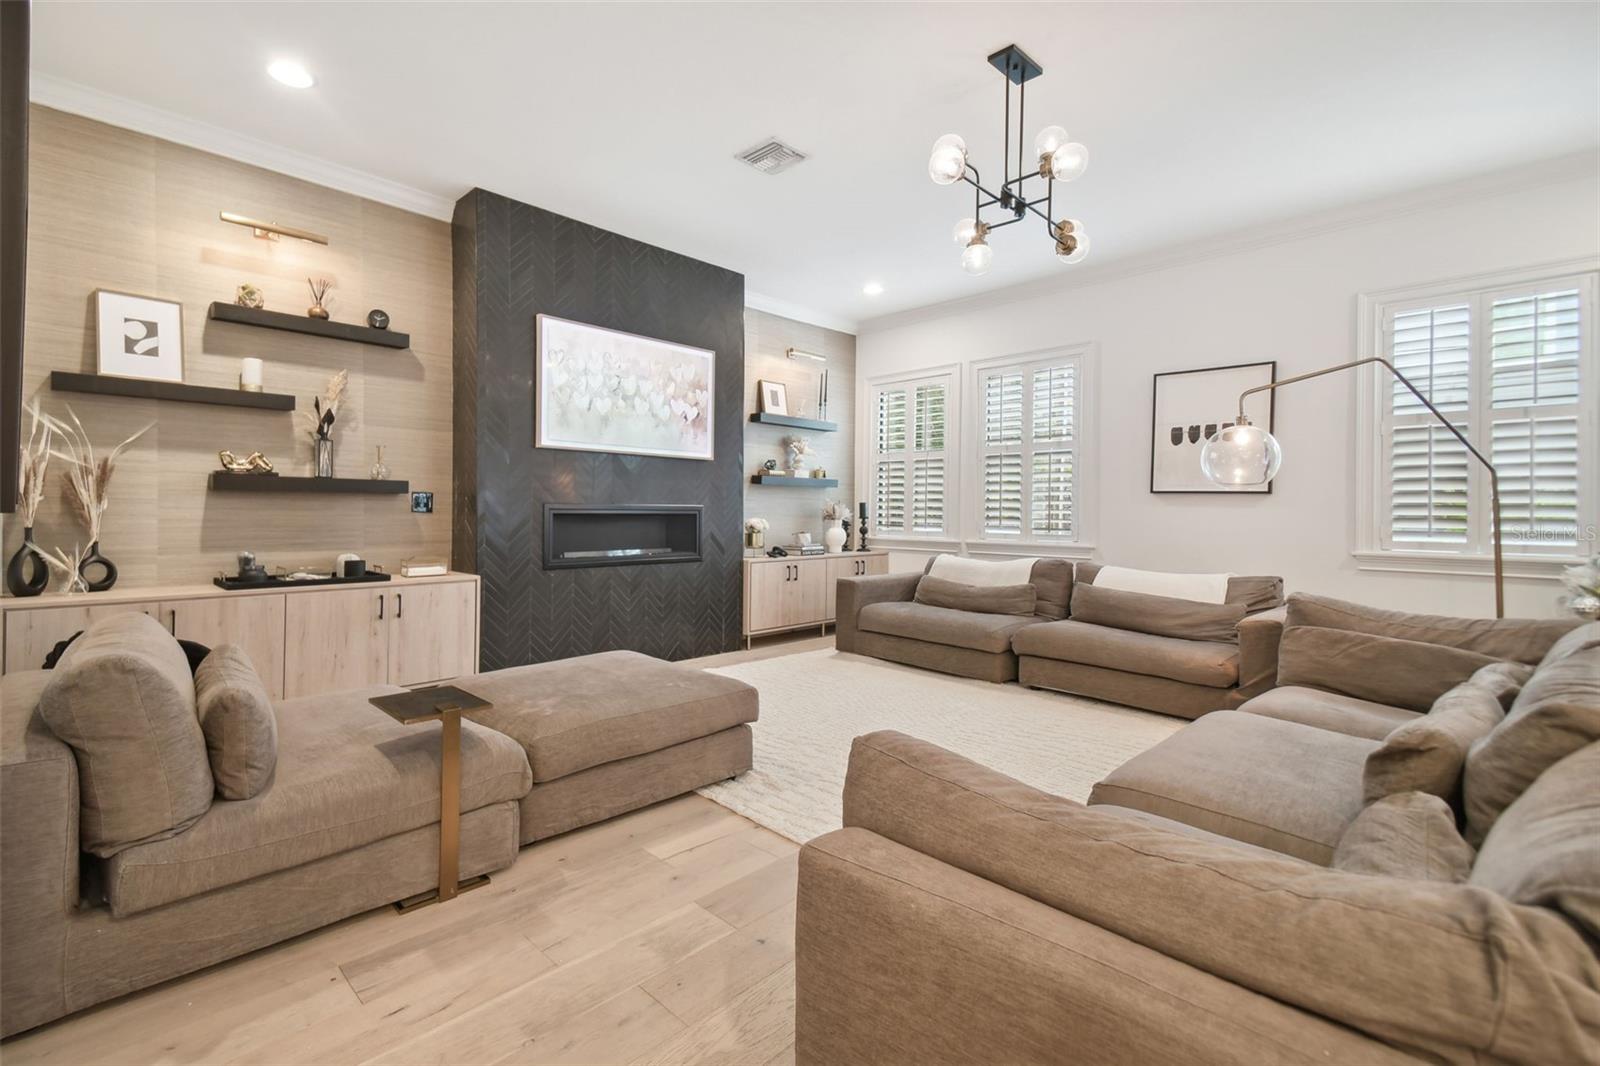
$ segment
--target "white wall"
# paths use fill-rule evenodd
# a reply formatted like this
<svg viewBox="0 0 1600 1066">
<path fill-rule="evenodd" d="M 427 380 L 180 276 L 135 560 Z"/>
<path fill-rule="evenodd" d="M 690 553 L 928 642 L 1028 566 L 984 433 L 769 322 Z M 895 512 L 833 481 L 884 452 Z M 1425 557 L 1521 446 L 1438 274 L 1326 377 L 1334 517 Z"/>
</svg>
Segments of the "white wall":
<svg viewBox="0 0 1600 1066">
<path fill-rule="evenodd" d="M 1354 373 L 1280 390 L 1275 424 L 1287 458 L 1271 495 L 1159 496 L 1148 493 L 1152 373 L 1274 359 L 1281 377 L 1355 358 L 1357 294 L 1600 254 L 1600 178 L 1592 162 L 1528 172 L 1517 186 L 1462 186 L 1320 220 L 1235 242 L 1240 250 L 1204 259 L 1191 252 L 1137 273 L 1114 262 L 1092 274 L 1004 303 L 995 298 L 915 312 L 863 326 L 857 345 L 859 379 L 1085 341 L 1099 344 L 1098 384 L 1086 401 L 1095 406 L 1097 485 L 1096 559 L 1142 568 L 1282 574 L 1292 589 L 1324 593 L 1382 606 L 1465 615 L 1493 614 L 1492 582 L 1488 577 L 1359 571 L 1355 559 Z M 1507 581 L 1508 615 L 1554 614 L 1559 585 L 1551 578 Z M 996 255 L 1048 255 L 1049 249 L 1025 230 L 998 246 Z M 962 488 L 962 508 L 975 507 L 970 485 Z"/>
</svg>

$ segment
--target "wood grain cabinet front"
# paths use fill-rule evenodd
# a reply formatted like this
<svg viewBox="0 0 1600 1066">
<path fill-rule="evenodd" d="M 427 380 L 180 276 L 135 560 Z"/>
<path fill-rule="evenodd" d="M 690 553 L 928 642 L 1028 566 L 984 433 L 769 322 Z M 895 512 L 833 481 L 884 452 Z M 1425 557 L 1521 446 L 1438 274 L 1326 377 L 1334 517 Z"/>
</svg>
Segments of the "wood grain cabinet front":
<svg viewBox="0 0 1600 1066">
<path fill-rule="evenodd" d="M 837 582 L 841 578 L 889 572 L 887 552 L 867 552 L 805 557 L 746 557 L 745 564 L 744 634 L 747 640 L 754 636 L 817 626 L 823 633 L 836 616 Z"/>
</svg>

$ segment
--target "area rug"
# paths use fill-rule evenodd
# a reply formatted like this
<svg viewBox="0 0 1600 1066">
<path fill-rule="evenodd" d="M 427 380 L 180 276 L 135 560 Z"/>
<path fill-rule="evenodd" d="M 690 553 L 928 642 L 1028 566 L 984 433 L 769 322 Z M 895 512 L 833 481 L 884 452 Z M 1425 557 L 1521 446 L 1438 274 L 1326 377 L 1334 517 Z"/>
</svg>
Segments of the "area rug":
<svg viewBox="0 0 1600 1066">
<path fill-rule="evenodd" d="M 953 750 L 1005 774 L 1052 793 L 1084 801 L 1093 785 L 1113 769 L 1184 726 L 1182 720 L 1071 696 L 948 676 L 828 649 L 767 659 L 711 670 L 752 684 L 760 692 L 760 717 L 754 728 L 754 766 L 739 778 L 700 789 L 701 794 L 793 840 L 803 842 L 842 826 L 842 792 L 851 742 L 855 736 L 890 728 Z"/>
</svg>

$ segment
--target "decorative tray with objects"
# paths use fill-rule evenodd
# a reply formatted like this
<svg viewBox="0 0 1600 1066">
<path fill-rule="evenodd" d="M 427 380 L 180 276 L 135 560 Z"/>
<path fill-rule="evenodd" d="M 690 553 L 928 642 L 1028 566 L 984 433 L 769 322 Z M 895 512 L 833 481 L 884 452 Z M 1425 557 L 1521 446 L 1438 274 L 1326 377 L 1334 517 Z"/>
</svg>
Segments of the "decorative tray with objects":
<svg viewBox="0 0 1600 1066">
<path fill-rule="evenodd" d="M 225 590 L 257 590 L 267 588 L 275 588 L 347 585 L 391 581 L 391 574 L 369 571 L 361 575 L 349 577 L 335 576 L 331 573 L 315 573 L 304 571 L 281 571 L 258 577 L 241 577 L 237 575 L 220 575 L 212 581 L 216 586 Z"/>
</svg>

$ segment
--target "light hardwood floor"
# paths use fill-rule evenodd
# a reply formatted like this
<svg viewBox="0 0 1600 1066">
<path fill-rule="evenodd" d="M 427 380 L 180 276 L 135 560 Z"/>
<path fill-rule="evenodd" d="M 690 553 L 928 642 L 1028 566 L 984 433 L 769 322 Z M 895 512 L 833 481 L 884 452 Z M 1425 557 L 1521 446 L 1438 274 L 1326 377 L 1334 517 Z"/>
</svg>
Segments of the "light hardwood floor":
<svg viewBox="0 0 1600 1066">
<path fill-rule="evenodd" d="M 0 1043 L 4 1066 L 30 1064 L 573 1063 L 746 1064 L 793 1063 L 793 946 L 797 845 L 693 793 L 523 849 L 513 867 L 493 875 L 491 884 L 448 903 L 401 915 L 386 907 L 77 1015 Z M 696 662 L 717 665 L 832 646 L 832 637 L 780 641 Z"/>
</svg>

